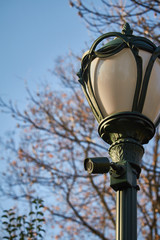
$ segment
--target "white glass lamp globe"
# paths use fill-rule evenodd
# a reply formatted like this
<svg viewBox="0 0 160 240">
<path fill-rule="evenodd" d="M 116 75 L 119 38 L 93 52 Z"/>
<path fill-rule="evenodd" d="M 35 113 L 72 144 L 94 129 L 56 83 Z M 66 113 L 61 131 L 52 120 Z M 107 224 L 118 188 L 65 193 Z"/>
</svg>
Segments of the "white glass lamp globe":
<svg viewBox="0 0 160 240">
<path fill-rule="evenodd" d="M 137 68 L 136 61 L 133 54 L 129 48 L 125 48 L 113 56 L 108 57 L 104 59 L 97 57 L 92 61 L 90 68 L 91 83 L 95 97 L 100 108 L 104 118 L 111 114 L 115 114 L 121 112 L 132 111 L 133 101 L 136 87 L 137 77 Z M 142 111 L 142 114 L 149 118 L 154 124 L 159 114 L 160 110 L 160 59 L 157 58 L 153 66 L 148 86 L 144 104 Z M 143 78 L 150 58 L 152 53 L 143 50 L 139 50 L 139 55 L 141 56 L 143 65 Z"/>
</svg>

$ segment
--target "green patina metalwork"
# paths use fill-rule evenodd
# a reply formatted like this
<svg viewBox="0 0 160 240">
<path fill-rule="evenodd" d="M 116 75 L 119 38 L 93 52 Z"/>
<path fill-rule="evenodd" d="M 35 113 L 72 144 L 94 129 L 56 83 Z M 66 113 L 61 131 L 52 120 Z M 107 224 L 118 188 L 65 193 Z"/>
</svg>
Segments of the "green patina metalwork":
<svg viewBox="0 0 160 240">
<path fill-rule="evenodd" d="M 99 126 L 98 131 L 101 138 L 110 145 L 122 139 L 128 138 L 138 142 L 141 144 L 145 144 L 149 142 L 149 141 L 154 135 L 155 131 L 155 127 L 153 123 L 148 118 L 143 115 L 136 112 L 122 112 L 120 113 L 111 115 L 102 120 Z"/>
<path fill-rule="evenodd" d="M 156 47 L 151 41 L 143 37 L 139 37 L 132 35 L 132 31 L 128 23 L 123 26 L 122 33 L 113 32 L 107 33 L 99 37 L 93 44 L 88 52 L 86 53 L 82 59 L 81 69 L 78 75 L 81 84 L 86 97 L 93 112 L 99 124 L 98 132 L 101 138 L 106 142 L 111 145 L 109 152 L 113 162 L 117 163 L 125 169 L 125 172 L 117 177 L 115 177 L 114 171 L 111 167 L 110 175 L 111 173 L 111 185 L 114 190 L 120 190 L 129 186 L 131 187 L 135 187 L 132 181 L 133 176 L 139 177 L 141 169 L 141 160 L 143 153 L 143 149 L 142 144 L 146 144 L 154 136 L 155 130 L 155 125 L 146 117 L 142 113 L 144 103 L 150 76 L 155 61 L 160 55 L 160 47 Z M 111 115 L 105 118 L 104 117 L 98 104 L 93 90 L 90 75 L 90 67 L 92 62 L 96 57 L 104 59 L 114 55 L 125 48 L 129 48 L 131 51 L 135 59 L 137 67 L 137 80 L 133 102 L 132 111 L 128 112 L 123 112 Z M 142 79 L 142 59 L 139 53 L 139 49 L 141 49 L 151 53 L 150 59 L 144 75 L 144 79 Z M 100 49 L 96 50 L 97 46 L 105 39 L 110 37 L 115 37 L 114 40 L 107 43 Z"/>
<path fill-rule="evenodd" d="M 145 117 L 142 113 L 151 72 L 155 61 L 160 55 L 160 47 L 156 47 L 151 41 L 145 38 L 132 35 L 132 31 L 128 23 L 126 23 L 123 28 L 122 33 L 113 32 L 107 33 L 99 37 L 93 44 L 88 52 L 84 56 L 82 59 L 81 68 L 78 74 L 80 83 L 90 106 L 99 124 L 98 132 L 101 138 L 110 145 L 109 153 L 112 160 L 111 164 L 106 158 L 89 158 L 85 160 L 85 169 L 90 173 L 105 173 L 110 172 L 110 185 L 117 193 L 117 203 L 116 210 L 117 214 L 116 229 L 116 240 L 137 240 L 137 192 L 138 188 L 137 183 L 141 170 L 141 161 L 144 151 L 142 144 L 146 144 L 154 136 L 155 128 L 160 123 L 160 116 L 154 125 L 147 117 Z M 97 57 L 104 59 L 114 55 L 125 48 L 129 48 L 131 51 L 135 59 L 137 67 L 137 80 L 131 112 L 122 112 L 104 117 L 98 104 L 93 90 L 90 75 L 90 67 L 93 60 Z M 152 53 L 144 75 L 144 79 L 142 79 L 142 59 L 139 54 L 139 49 Z M 97 45 L 109 37 L 116 37 L 114 40 L 106 44 L 100 49 L 96 50 Z"/>
<path fill-rule="evenodd" d="M 126 170 L 122 174 L 117 177 L 110 171 L 111 178 L 110 179 L 110 185 L 115 191 L 122 190 L 127 189 L 125 188 L 131 187 L 135 188 L 136 186 L 135 182 L 135 178 L 139 178 L 141 170 L 141 161 L 144 151 L 142 144 L 148 143 L 150 139 L 154 136 L 155 131 L 155 127 L 153 123 L 147 118 L 141 114 L 133 112 L 124 112 L 122 113 L 114 114 L 104 119 L 100 124 L 98 130 L 100 137 L 106 142 L 111 145 L 109 149 L 109 154 L 113 162 L 118 164 L 118 165 L 124 167 L 122 168 Z"/>
<path fill-rule="evenodd" d="M 142 113 L 148 85 L 152 69 L 155 61 L 160 55 L 160 47 L 156 47 L 156 45 L 148 39 L 143 37 L 139 37 L 132 35 L 132 31 L 128 23 L 126 23 L 123 28 L 121 33 L 116 32 L 112 32 L 104 34 L 95 40 L 89 51 L 82 57 L 81 68 L 78 74 L 80 83 L 84 92 L 88 102 L 93 112 L 95 117 L 99 123 L 104 119 L 104 117 L 98 104 L 92 87 L 90 76 L 90 69 L 91 63 L 96 57 L 101 58 L 107 58 L 116 54 L 125 48 L 129 48 L 131 51 L 135 59 L 137 67 L 137 80 L 135 92 L 133 102 L 132 108 L 132 112 Z M 152 54 L 150 59 L 143 80 L 142 77 L 142 59 L 139 55 L 139 49 L 146 51 Z M 100 49 L 96 50 L 96 47 L 105 39 L 109 38 L 111 37 L 117 37 L 112 41 L 111 41 L 106 44 Z M 159 125 L 160 115 L 157 121 L 156 120 L 155 126 Z"/>
</svg>

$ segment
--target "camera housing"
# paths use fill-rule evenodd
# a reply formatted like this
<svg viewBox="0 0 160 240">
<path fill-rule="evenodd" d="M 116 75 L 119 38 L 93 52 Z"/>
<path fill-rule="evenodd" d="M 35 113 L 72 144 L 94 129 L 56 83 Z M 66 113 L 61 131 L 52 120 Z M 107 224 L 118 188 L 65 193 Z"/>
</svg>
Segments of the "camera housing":
<svg viewBox="0 0 160 240">
<path fill-rule="evenodd" d="M 110 169 L 110 162 L 108 158 L 104 157 L 98 157 L 96 158 L 86 158 L 84 161 L 84 169 L 89 172 L 87 173 L 97 174 L 101 174 L 108 173 Z"/>
</svg>

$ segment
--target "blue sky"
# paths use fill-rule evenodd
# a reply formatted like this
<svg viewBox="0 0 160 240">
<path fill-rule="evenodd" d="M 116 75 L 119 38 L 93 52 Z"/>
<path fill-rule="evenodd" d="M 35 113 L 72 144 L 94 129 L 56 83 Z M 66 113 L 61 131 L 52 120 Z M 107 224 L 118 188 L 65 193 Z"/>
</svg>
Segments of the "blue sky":
<svg viewBox="0 0 160 240">
<path fill-rule="evenodd" d="M 27 84 L 31 90 L 36 89 L 38 85 L 45 79 L 49 80 L 52 76 L 47 69 L 53 69 L 54 63 L 58 56 L 65 55 L 71 50 L 78 53 L 85 47 L 85 42 L 89 39 L 89 35 L 84 23 L 80 17 L 78 17 L 77 12 L 68 5 L 68 0 L 0 0 L 0 28 L 1 30 L 0 45 L 0 96 L 6 101 L 10 99 L 22 108 L 25 107 L 27 94 L 25 88 L 25 83 L 27 80 Z M 12 129 L 14 126 L 14 121 L 10 116 L 0 113 L 0 136 L 2 137 L 6 131 Z"/>
</svg>

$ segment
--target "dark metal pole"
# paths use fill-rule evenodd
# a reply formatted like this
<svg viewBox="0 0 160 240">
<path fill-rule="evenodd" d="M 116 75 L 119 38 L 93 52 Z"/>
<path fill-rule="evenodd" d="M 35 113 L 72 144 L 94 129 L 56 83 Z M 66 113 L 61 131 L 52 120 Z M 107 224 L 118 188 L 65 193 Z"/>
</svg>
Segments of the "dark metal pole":
<svg viewBox="0 0 160 240">
<path fill-rule="evenodd" d="M 117 213 L 116 220 L 116 240 L 137 240 L 137 190 L 134 188 L 132 187 L 125 190 L 119 191 L 117 191 L 117 198 L 116 209 Z"/>
<path fill-rule="evenodd" d="M 155 128 L 153 124 L 149 119 L 142 115 L 137 113 L 129 113 L 121 113 L 110 116 L 105 119 L 100 123 L 98 131 L 102 139 L 111 145 L 109 149 L 109 154 L 112 160 L 110 171 L 110 185 L 117 193 L 117 206 L 116 235 L 116 240 L 137 240 L 137 191 L 139 188 L 137 185 L 137 179 L 139 178 L 141 170 L 141 161 L 144 153 L 144 149 L 142 145 L 147 143 L 153 137 L 155 132 Z"/>
<path fill-rule="evenodd" d="M 118 164 L 119 166 L 123 166 L 123 170 L 121 174 L 113 171 L 110 172 L 111 176 L 111 187 L 117 192 L 116 215 L 116 240 L 137 240 L 137 191 L 139 188 L 137 185 L 137 177 L 139 176 L 140 170 L 139 166 L 143 153 L 143 148 L 140 144 L 135 141 L 131 139 L 121 139 L 120 141 L 112 145 L 110 149 L 110 153 L 112 160 Z"/>
</svg>

